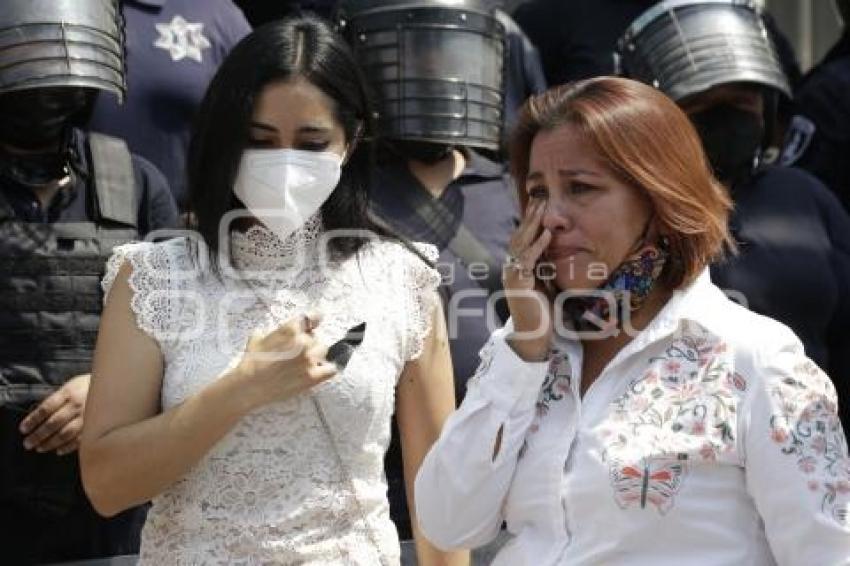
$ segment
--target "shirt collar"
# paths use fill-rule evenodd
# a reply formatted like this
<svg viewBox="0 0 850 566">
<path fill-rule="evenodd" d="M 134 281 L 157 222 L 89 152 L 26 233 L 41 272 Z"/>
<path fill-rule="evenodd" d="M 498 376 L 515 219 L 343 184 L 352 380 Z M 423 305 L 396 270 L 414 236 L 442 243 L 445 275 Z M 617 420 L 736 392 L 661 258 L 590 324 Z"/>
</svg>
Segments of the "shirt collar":
<svg viewBox="0 0 850 566">
<path fill-rule="evenodd" d="M 711 316 L 722 316 L 722 306 L 717 300 L 723 298 L 723 294 L 711 281 L 708 267 L 706 267 L 695 280 L 686 287 L 676 290 L 664 306 L 647 326 L 615 356 L 614 360 L 622 360 L 677 331 L 684 322 L 692 322 L 704 326 L 711 326 Z M 579 346 L 575 340 L 556 340 L 556 349 L 574 348 Z"/>
<path fill-rule="evenodd" d="M 645 329 L 638 334 L 616 357 L 621 360 L 635 352 L 643 350 L 650 345 L 663 339 L 678 331 L 686 324 L 690 322 L 702 326 L 711 326 L 711 316 L 717 315 L 722 316 L 722 303 L 717 300 L 723 298 L 722 293 L 711 281 L 708 267 L 706 267 L 692 283 L 682 289 L 676 290 L 666 304 Z"/>
<path fill-rule="evenodd" d="M 673 293 L 677 300 L 668 314 L 669 317 L 677 323 L 682 320 L 687 320 L 700 323 L 706 319 L 707 307 L 716 304 L 718 299 L 722 297 L 722 292 L 711 282 L 710 271 L 707 266 L 690 285 Z"/>
</svg>

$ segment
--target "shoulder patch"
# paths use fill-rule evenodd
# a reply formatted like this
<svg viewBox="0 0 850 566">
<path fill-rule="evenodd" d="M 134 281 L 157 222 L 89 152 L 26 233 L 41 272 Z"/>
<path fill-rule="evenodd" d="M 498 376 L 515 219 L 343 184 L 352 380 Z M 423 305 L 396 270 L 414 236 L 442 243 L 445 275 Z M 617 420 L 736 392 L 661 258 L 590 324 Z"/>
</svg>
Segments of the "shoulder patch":
<svg viewBox="0 0 850 566">
<path fill-rule="evenodd" d="M 809 146 L 816 131 L 816 126 L 812 121 L 801 115 L 797 115 L 793 117 L 784 141 L 784 146 L 780 155 L 778 163 L 782 166 L 790 166 L 797 162 L 801 156 L 805 153 Z"/>
</svg>

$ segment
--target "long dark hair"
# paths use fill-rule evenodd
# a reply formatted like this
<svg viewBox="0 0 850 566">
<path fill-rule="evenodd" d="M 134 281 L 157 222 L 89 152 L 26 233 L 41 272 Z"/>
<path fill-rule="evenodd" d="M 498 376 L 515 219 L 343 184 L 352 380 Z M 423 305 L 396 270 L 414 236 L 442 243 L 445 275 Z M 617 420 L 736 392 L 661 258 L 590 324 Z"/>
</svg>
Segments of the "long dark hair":
<svg viewBox="0 0 850 566">
<path fill-rule="evenodd" d="M 241 206 L 232 191 L 242 154 L 247 144 L 255 103 L 262 89 L 271 82 L 299 77 L 307 80 L 334 101 L 334 115 L 342 126 L 348 146 L 357 148 L 343 167 L 339 184 L 321 208 L 323 224 L 327 230 L 341 229 L 364 230 L 398 239 L 384 227 L 377 225 L 368 215 L 368 190 L 373 162 L 371 143 L 374 135 L 373 114 L 367 84 L 347 44 L 324 21 L 312 16 L 298 16 L 263 25 L 239 42 L 224 61 L 209 86 L 197 117 L 189 149 L 187 168 L 190 208 L 194 217 L 194 227 L 204 239 L 214 266 L 220 248 L 219 225 L 226 213 Z M 365 238 L 331 238 L 328 249 L 336 258 L 344 258 L 356 253 L 365 242 Z"/>
</svg>

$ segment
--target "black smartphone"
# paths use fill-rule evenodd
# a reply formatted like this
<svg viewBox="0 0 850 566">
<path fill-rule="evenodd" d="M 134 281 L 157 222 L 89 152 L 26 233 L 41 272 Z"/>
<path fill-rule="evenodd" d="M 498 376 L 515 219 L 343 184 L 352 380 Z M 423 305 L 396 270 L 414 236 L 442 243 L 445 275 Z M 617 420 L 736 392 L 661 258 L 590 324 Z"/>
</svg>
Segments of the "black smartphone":
<svg viewBox="0 0 850 566">
<path fill-rule="evenodd" d="M 351 357 L 355 351 L 362 343 L 366 329 L 366 323 L 364 322 L 350 328 L 344 337 L 329 347 L 326 356 L 327 360 L 335 364 L 339 371 L 343 371 L 347 365 Z"/>
</svg>

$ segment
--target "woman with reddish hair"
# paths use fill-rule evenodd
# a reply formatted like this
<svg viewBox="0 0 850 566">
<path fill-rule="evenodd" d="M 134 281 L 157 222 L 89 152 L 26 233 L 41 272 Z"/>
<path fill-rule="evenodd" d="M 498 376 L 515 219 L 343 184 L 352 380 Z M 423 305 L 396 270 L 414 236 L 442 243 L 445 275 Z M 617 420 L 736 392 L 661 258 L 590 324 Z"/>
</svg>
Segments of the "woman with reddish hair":
<svg viewBox="0 0 850 566">
<path fill-rule="evenodd" d="M 604 77 L 565 85 L 527 101 L 514 136 L 511 158 L 524 218 L 512 239 L 504 279 L 512 319 L 492 336 L 461 408 L 451 417 L 420 468 L 416 484 L 417 515 L 425 535 L 441 548 L 472 548 L 493 539 L 504 521 L 514 538 L 493 562 L 498 565 L 583 564 L 836 564 L 850 559 L 850 462 L 830 379 L 806 357 L 799 339 L 782 324 L 744 309 L 728 299 L 710 280 L 707 265 L 735 249 L 726 226 L 731 204 L 727 191 L 713 178 L 698 137 L 686 115 L 673 102 L 649 86 L 631 80 Z"/>
</svg>

